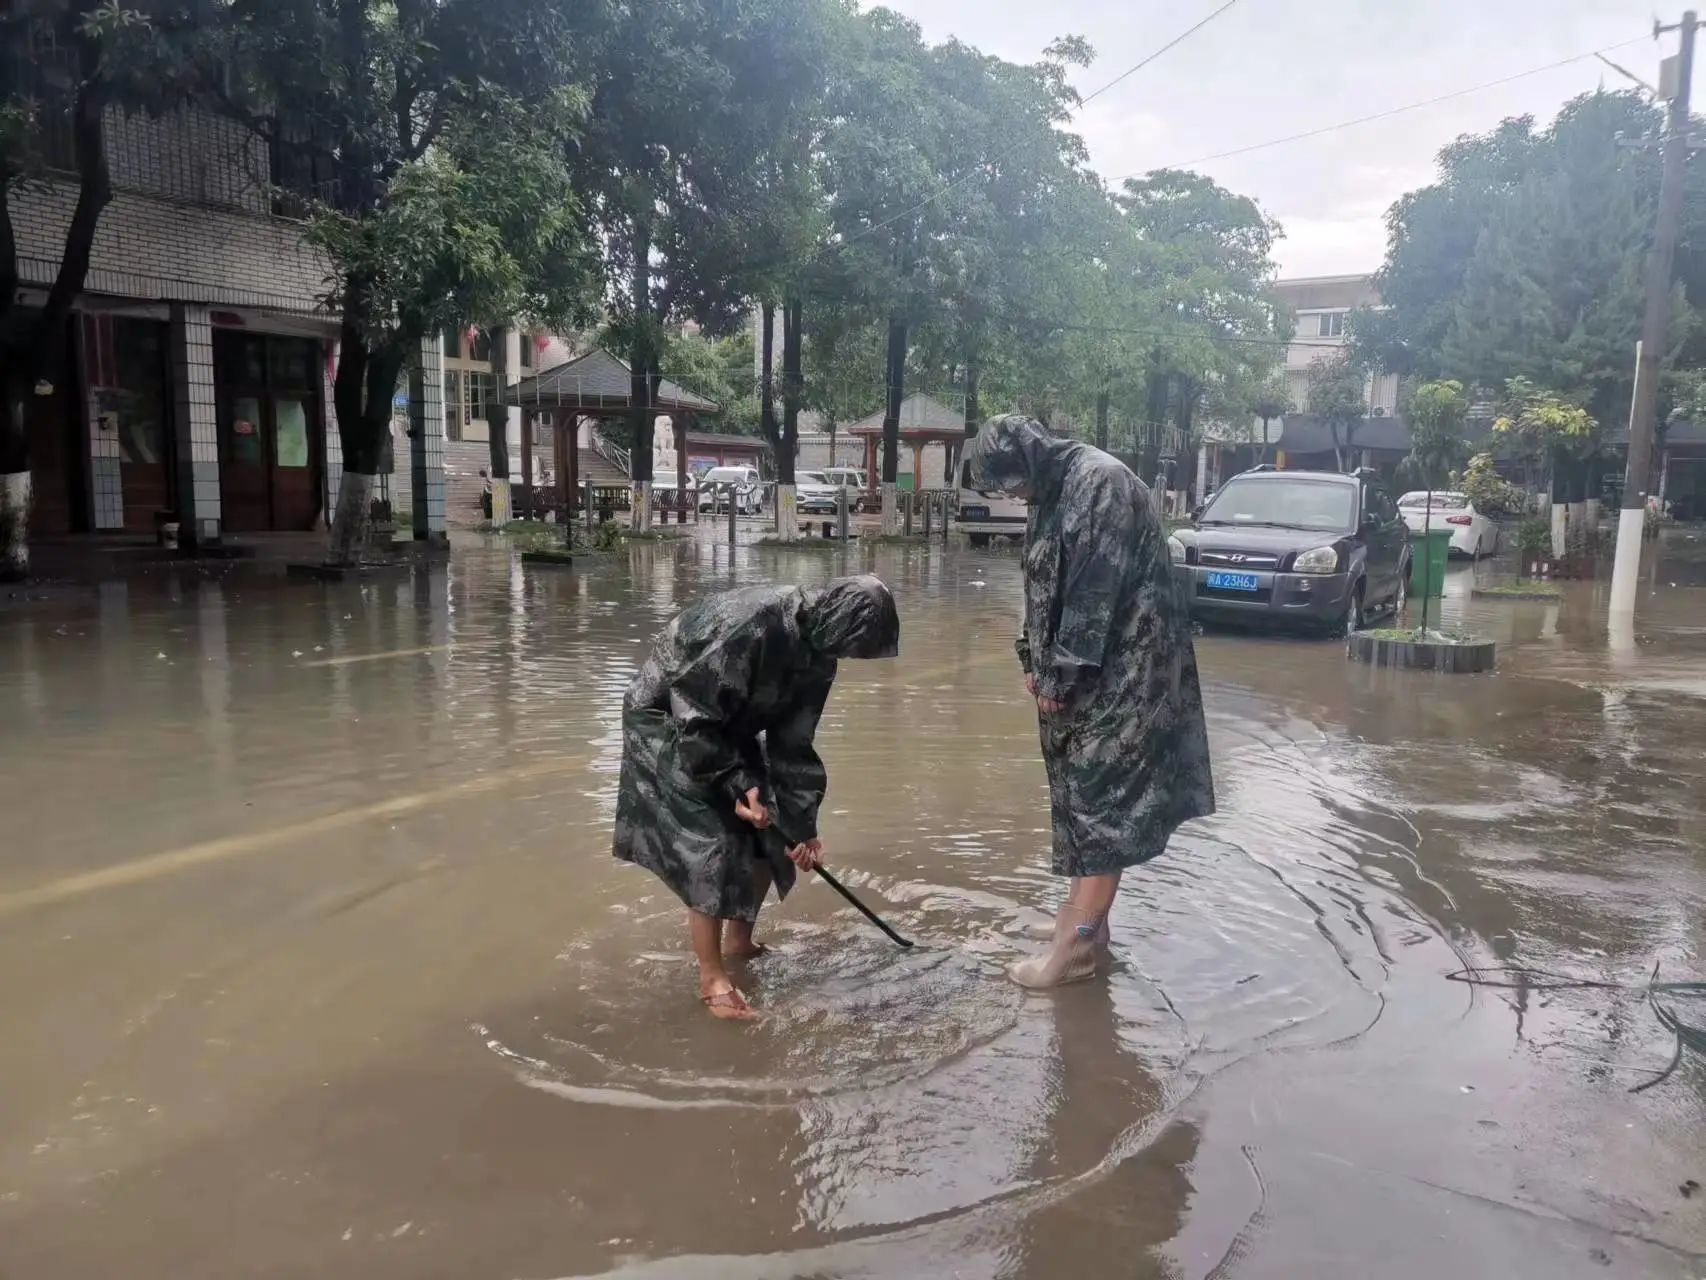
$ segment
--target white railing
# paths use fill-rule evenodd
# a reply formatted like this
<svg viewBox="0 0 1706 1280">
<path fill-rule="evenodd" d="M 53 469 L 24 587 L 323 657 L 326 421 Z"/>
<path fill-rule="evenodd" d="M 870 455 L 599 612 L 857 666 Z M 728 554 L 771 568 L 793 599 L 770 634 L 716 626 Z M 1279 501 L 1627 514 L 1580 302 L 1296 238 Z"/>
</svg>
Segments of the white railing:
<svg viewBox="0 0 1706 1280">
<path fill-rule="evenodd" d="M 628 449 L 609 440 L 602 431 L 595 428 L 591 434 L 594 450 L 608 462 L 626 476 L 632 476 L 630 453 Z"/>
</svg>

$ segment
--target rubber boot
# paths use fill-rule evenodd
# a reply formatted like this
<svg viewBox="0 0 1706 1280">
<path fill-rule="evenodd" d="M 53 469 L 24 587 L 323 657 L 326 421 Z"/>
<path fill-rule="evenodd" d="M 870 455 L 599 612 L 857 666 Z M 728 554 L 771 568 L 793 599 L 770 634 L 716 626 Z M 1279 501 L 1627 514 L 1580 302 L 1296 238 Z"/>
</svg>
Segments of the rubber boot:
<svg viewBox="0 0 1706 1280">
<path fill-rule="evenodd" d="M 1094 917 L 1068 903 L 1062 905 L 1055 921 L 1052 944 L 1046 952 L 1011 964 L 1007 971 L 1010 979 L 1019 985 L 1032 989 L 1045 989 L 1091 978 L 1095 973 L 1106 946 L 1107 930 L 1106 917 Z"/>
</svg>

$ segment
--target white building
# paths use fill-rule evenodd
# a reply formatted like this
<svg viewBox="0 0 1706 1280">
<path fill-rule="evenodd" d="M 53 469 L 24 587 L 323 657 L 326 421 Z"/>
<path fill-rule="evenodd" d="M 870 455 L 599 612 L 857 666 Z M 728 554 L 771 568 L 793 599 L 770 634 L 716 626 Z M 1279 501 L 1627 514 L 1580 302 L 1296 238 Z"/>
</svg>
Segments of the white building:
<svg viewBox="0 0 1706 1280">
<path fill-rule="evenodd" d="M 1294 412 L 1306 413 L 1308 409 L 1308 369 L 1318 361 L 1336 356 L 1346 345 L 1349 312 L 1361 307 L 1380 308 L 1380 300 L 1371 274 L 1281 279 L 1274 284 L 1274 293 L 1295 315 L 1294 336 L 1285 353 L 1284 372 Z M 1392 416 L 1397 412 L 1398 375 L 1380 374 L 1369 377 L 1366 393 L 1371 417 Z"/>
<path fill-rule="evenodd" d="M 317 528 L 335 508 L 342 470 L 330 385 L 335 366 L 335 322 L 319 302 L 327 287 L 327 263 L 302 243 L 300 226 L 269 184 L 275 169 L 266 144 L 242 127 L 197 109 L 156 119 L 111 113 L 106 134 L 115 196 L 101 217 L 85 293 L 78 305 L 68 366 L 53 379 L 54 393 L 32 405 L 31 448 L 34 495 L 32 534 L 150 531 L 163 519 L 178 519 L 186 538 L 213 540 L 227 533 Z M 411 430 L 398 438 L 397 469 L 409 471 L 412 525 L 417 537 L 442 536 L 445 527 L 442 458 L 445 429 L 439 336 L 423 341 L 403 404 Z M 77 191 L 70 175 L 15 190 L 10 197 L 26 304 L 39 300 L 54 276 Z M 48 157 L 68 168 L 69 156 Z"/>
</svg>

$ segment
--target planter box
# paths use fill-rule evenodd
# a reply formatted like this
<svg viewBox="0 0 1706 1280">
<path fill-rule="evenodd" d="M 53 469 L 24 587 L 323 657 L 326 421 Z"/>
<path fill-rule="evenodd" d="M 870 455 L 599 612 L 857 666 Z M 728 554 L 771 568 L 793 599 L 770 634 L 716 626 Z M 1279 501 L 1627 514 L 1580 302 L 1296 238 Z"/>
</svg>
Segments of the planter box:
<svg viewBox="0 0 1706 1280">
<path fill-rule="evenodd" d="M 1439 641 L 1383 638 L 1367 632 L 1358 632 L 1348 638 L 1347 655 L 1351 660 L 1389 668 L 1432 671 L 1453 674 L 1472 674 L 1494 669 L 1495 644 L 1491 641 L 1469 641 L 1457 643 Z"/>
<path fill-rule="evenodd" d="M 529 550 L 521 553 L 522 564 L 568 568 L 573 566 L 574 559 L 573 554 L 565 550 L 558 551 L 550 550 Z"/>
</svg>

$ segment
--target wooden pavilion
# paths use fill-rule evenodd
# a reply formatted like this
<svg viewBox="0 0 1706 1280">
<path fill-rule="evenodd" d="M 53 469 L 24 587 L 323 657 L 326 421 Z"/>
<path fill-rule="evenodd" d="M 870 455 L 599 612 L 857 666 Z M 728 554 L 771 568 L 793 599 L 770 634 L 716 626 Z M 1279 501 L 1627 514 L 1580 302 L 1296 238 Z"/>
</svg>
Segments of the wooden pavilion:
<svg viewBox="0 0 1706 1280">
<path fill-rule="evenodd" d="M 916 393 L 904 397 L 900 405 L 899 434 L 901 444 L 911 448 L 913 463 L 913 487 L 925 488 L 922 475 L 924 450 L 933 443 L 942 445 L 944 453 L 944 487 L 956 489 L 960 459 L 967 436 L 964 416 L 928 395 Z M 874 489 L 878 482 L 884 411 L 880 409 L 846 428 L 847 433 L 862 440 L 865 450 L 867 481 Z"/>
<path fill-rule="evenodd" d="M 572 435 L 580 419 L 627 420 L 631 407 L 631 373 L 629 364 L 603 348 L 594 348 L 579 357 L 521 380 L 507 390 L 502 402 L 522 408 L 521 471 L 527 481 L 515 511 L 524 519 L 534 510 L 531 479 L 533 422 L 535 415 L 550 414 L 559 505 L 565 519 L 572 519 L 579 493 L 578 452 Z M 676 448 L 678 493 L 686 494 L 687 436 L 696 415 L 718 413 L 720 405 L 661 377 L 655 388 L 652 407 L 655 414 L 668 414 L 672 419 Z"/>
</svg>

